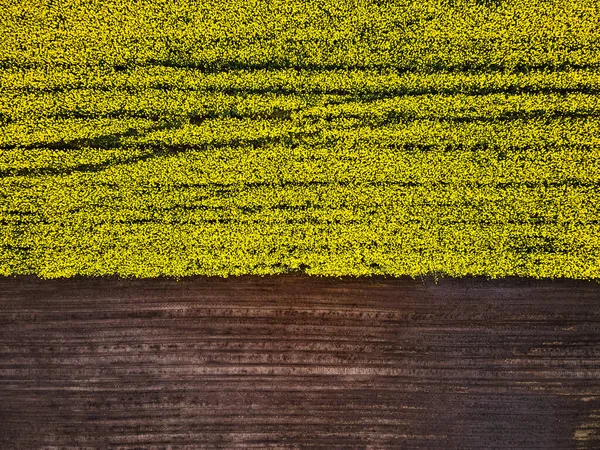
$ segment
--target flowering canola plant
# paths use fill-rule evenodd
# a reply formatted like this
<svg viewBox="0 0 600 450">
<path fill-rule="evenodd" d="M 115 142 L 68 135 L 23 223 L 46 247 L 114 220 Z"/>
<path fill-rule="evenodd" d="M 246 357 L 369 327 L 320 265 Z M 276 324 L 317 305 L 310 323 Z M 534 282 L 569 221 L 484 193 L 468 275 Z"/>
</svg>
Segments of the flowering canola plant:
<svg viewBox="0 0 600 450">
<path fill-rule="evenodd" d="M 0 0 L 0 275 L 33 274 L 46 278 L 80 275 L 137 277 L 207 275 L 275 274 L 298 271 L 324 276 L 409 275 L 568 277 L 600 280 L 600 6 L 593 0 L 408 0 L 393 2 L 370 0 L 214 0 L 198 3 L 180 0 Z"/>
</svg>

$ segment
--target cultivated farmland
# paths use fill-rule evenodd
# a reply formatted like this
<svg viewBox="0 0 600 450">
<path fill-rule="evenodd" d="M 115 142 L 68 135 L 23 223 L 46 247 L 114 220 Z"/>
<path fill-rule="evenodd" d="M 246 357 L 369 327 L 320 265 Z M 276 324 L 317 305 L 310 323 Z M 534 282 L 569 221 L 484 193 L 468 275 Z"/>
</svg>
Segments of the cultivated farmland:
<svg viewBox="0 0 600 450">
<path fill-rule="evenodd" d="M 270 274 L 299 271 L 317 275 L 463 275 L 600 278 L 600 9 L 594 0 L 450 1 L 211 1 L 193 5 L 183 1 L 0 1 L 0 275 L 35 274 L 48 278 L 78 275 L 156 276 Z"/>
</svg>

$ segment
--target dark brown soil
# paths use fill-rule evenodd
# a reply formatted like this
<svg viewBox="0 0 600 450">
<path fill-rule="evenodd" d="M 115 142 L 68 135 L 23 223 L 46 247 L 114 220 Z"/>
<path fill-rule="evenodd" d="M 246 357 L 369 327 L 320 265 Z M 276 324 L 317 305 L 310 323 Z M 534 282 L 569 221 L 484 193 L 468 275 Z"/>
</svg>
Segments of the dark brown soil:
<svg viewBox="0 0 600 450">
<path fill-rule="evenodd" d="M 0 279 L 0 449 L 171 449 L 221 448 L 480 449 L 485 448 L 600 449 L 600 284 L 592 282 L 513 280 L 487 281 L 483 279 L 427 281 L 371 279 L 326 279 L 298 276 L 215 279 L 155 280 L 79 279 L 45 281 L 26 277 Z"/>
</svg>

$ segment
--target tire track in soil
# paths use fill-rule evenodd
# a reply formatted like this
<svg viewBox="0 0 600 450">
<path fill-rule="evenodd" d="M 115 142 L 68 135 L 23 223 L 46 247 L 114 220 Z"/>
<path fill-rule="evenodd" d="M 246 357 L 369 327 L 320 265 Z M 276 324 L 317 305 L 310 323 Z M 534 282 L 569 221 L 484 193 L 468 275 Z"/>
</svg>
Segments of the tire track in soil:
<svg viewBox="0 0 600 450">
<path fill-rule="evenodd" d="M 322 448 L 412 448 L 419 449 L 486 448 L 587 449 L 600 448 L 600 284 L 594 282 L 524 280 L 443 279 L 436 285 L 432 280 L 386 279 L 382 277 L 333 279 L 290 275 L 273 277 L 204 278 L 133 280 L 79 278 L 43 281 L 33 277 L 0 278 L 0 449 L 69 449 Z"/>
</svg>

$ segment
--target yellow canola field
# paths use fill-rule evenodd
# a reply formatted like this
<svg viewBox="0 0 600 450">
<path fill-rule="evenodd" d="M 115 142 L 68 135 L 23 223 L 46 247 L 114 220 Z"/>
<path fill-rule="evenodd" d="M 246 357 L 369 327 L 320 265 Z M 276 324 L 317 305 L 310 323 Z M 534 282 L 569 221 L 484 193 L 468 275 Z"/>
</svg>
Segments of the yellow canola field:
<svg viewBox="0 0 600 450">
<path fill-rule="evenodd" d="M 472 276 L 600 279 L 600 5 L 592 0 L 429 0 L 379 1 L 341 0 L 83 1 L 0 0 L 0 275 L 33 274 L 48 278 L 81 275 L 158 276 L 272 274 L 300 271 L 315 275 Z"/>
</svg>

